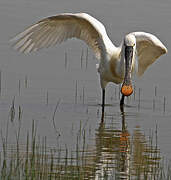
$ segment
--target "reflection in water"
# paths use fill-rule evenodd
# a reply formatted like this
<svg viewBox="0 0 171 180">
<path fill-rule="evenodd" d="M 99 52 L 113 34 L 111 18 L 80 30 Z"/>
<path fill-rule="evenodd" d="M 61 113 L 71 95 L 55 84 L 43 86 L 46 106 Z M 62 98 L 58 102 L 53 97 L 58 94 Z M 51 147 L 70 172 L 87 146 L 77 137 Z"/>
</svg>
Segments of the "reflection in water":
<svg viewBox="0 0 171 180">
<path fill-rule="evenodd" d="M 121 129 L 114 129 L 109 127 L 105 127 L 105 123 L 100 123 L 100 125 L 98 129 L 97 128 L 96 139 L 96 153 L 97 157 L 96 160 L 97 168 L 96 175 L 96 179 L 103 178 L 105 173 L 108 176 L 113 175 L 111 176 L 115 175 L 115 178 L 129 179 L 129 174 L 130 166 L 129 168 L 130 160 L 130 137 L 129 133 L 126 128 L 124 110 L 122 113 L 121 111 L 122 121 L 122 125 Z"/>
<path fill-rule="evenodd" d="M 101 180 L 105 179 L 110 180 L 117 180 L 121 179 L 124 180 L 133 179 L 142 180 L 146 179 L 148 180 L 159 179 L 161 171 L 160 156 L 160 152 L 157 145 L 157 131 L 156 134 L 156 143 L 152 142 L 155 137 L 151 136 L 147 139 L 141 130 L 141 128 L 137 126 L 134 130 L 133 135 L 131 135 L 127 127 L 126 120 L 127 114 L 125 113 L 123 108 L 121 108 L 121 121 L 112 120 L 112 123 L 105 123 L 101 122 L 96 130 L 95 137 L 95 144 L 91 147 L 85 144 L 85 129 L 80 129 L 78 135 L 78 140 L 76 146 L 76 150 L 71 152 L 71 156 L 70 158 L 68 149 L 47 148 L 45 138 L 41 146 L 39 140 L 36 144 L 36 131 L 33 123 L 32 136 L 32 140 L 30 143 L 31 147 L 29 149 L 29 137 L 27 140 L 26 152 L 17 146 L 17 154 L 14 146 L 11 152 L 12 159 L 9 159 L 13 165 L 12 164 L 9 168 L 11 178 L 18 173 L 19 177 L 23 173 L 23 175 L 22 180 L 25 176 L 28 177 L 34 175 L 35 179 L 40 179 L 37 177 L 44 177 L 44 179 L 90 179 Z M 6 167 L 6 154 L 2 159 L 4 160 L 0 162 L 2 167 L 1 171 L 6 175 L 7 170 L 3 167 Z M 24 169 L 25 173 L 22 170 Z"/>
<path fill-rule="evenodd" d="M 96 146 L 94 162 L 95 173 L 94 176 L 95 179 L 103 179 L 104 177 L 107 179 L 155 179 L 159 177 L 160 157 L 160 153 L 157 144 L 153 145 L 152 141 L 153 137 L 146 139 L 144 134 L 141 131 L 140 127 L 136 127 L 134 131 L 132 138 L 127 129 L 125 118 L 125 113 L 123 107 L 121 110 L 122 124 L 120 128 L 112 128 L 114 127 L 101 122 L 98 129 L 96 131 Z"/>
<path fill-rule="evenodd" d="M 160 155 L 160 151 L 157 146 L 157 142 L 153 147 L 152 142 L 152 137 L 149 138 L 149 142 L 148 145 L 144 135 L 145 134 L 142 134 L 139 127 L 136 127 L 136 128 L 133 135 L 133 143 L 132 162 L 132 174 L 138 178 L 139 179 L 158 179 L 156 178 L 160 176 L 159 175 L 160 162 L 161 158 Z"/>
</svg>

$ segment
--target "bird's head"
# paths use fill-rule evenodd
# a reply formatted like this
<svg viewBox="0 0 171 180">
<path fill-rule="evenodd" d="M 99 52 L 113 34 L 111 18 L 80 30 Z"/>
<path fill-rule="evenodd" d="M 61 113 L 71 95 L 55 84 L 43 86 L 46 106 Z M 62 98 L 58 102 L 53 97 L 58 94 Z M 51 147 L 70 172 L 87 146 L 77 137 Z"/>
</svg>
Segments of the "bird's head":
<svg viewBox="0 0 171 180">
<path fill-rule="evenodd" d="M 124 45 L 126 46 L 130 46 L 134 47 L 136 43 L 136 39 L 134 35 L 133 34 L 129 34 L 125 36 L 124 41 Z"/>
<path fill-rule="evenodd" d="M 125 75 L 123 85 L 122 83 L 121 93 L 126 96 L 130 96 L 133 92 L 132 84 L 131 79 L 131 74 L 134 61 L 133 63 L 133 61 L 135 53 L 136 41 L 136 39 L 134 35 L 130 34 L 129 34 L 125 36 L 124 41 L 124 48 L 125 64 Z"/>
</svg>

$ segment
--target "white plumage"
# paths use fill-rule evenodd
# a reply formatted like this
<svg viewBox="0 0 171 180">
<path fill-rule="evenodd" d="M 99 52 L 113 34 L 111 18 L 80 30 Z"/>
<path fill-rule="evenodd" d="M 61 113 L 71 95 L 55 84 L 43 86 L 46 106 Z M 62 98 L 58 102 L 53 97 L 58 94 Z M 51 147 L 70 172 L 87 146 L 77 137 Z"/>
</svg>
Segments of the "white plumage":
<svg viewBox="0 0 171 180">
<path fill-rule="evenodd" d="M 52 46 L 71 38 L 77 38 L 82 40 L 86 42 L 93 50 L 96 56 L 99 60 L 99 66 L 98 71 L 100 75 L 101 86 L 104 90 L 108 82 L 121 83 L 124 81 L 125 67 L 125 46 L 133 46 L 133 58 L 131 68 L 131 73 L 136 69 L 134 65 L 138 64 L 137 74 L 141 76 L 148 67 L 150 65 L 159 57 L 167 52 L 167 49 L 157 37 L 149 33 L 141 32 L 134 32 L 130 33 L 124 37 L 119 47 L 117 47 L 112 43 L 107 34 L 105 28 L 102 23 L 93 17 L 85 13 L 64 13 L 49 17 L 44 19 L 31 26 L 11 40 L 15 41 L 14 47 L 21 52 L 27 53 Z"/>
</svg>

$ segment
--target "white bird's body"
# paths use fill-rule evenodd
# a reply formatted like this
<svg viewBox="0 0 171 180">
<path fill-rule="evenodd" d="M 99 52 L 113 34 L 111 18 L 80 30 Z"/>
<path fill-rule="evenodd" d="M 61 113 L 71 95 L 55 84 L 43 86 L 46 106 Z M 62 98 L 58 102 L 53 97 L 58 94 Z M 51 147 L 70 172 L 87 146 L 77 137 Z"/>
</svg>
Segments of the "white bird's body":
<svg viewBox="0 0 171 180">
<path fill-rule="evenodd" d="M 117 84 L 124 82 L 124 76 L 126 76 L 125 65 L 126 53 L 127 53 L 132 59 L 128 74 L 131 78 L 131 73 L 135 70 L 140 77 L 147 68 L 150 65 L 159 57 L 167 52 L 167 49 L 157 37 L 149 33 L 141 32 L 136 32 L 130 33 L 123 38 L 121 45 L 117 47 L 112 43 L 107 34 L 105 28 L 101 22 L 89 15 L 85 13 L 64 13 L 58 15 L 46 18 L 31 26 L 23 32 L 18 35 L 13 39 L 15 42 L 14 47 L 22 52 L 28 53 L 32 51 L 36 51 L 42 48 L 46 47 L 53 46 L 58 43 L 60 43 L 70 38 L 77 38 L 82 40 L 86 42 L 93 50 L 95 54 L 96 58 L 100 60 L 99 63 L 98 71 L 100 75 L 101 86 L 103 90 L 104 90 L 108 82 L 113 82 Z M 126 47 L 130 47 L 132 47 L 130 52 L 129 48 L 125 51 Z M 104 100 L 103 103 L 104 106 Z"/>
</svg>

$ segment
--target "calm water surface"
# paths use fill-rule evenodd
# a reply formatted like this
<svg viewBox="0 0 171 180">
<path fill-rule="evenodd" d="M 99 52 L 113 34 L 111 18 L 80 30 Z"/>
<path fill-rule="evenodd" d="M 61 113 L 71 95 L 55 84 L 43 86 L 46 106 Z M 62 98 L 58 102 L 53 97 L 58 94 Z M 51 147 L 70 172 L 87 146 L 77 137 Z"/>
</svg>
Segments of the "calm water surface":
<svg viewBox="0 0 171 180">
<path fill-rule="evenodd" d="M 22 110 L 22 116 L 20 138 L 21 144 L 26 144 L 26 132 L 30 130 L 34 119 L 37 126 L 37 134 L 41 137 L 47 137 L 48 146 L 59 146 L 74 149 L 78 141 L 77 136 L 81 126 L 85 131 L 86 147 L 85 161 L 89 158 L 89 167 L 93 167 L 94 174 L 88 174 L 87 178 L 91 177 L 97 179 L 103 178 L 106 174 L 111 177 L 126 179 L 131 175 L 137 177 L 141 177 L 141 173 L 150 173 L 144 169 L 154 169 L 161 164 L 161 158 L 171 159 L 171 75 L 170 67 L 171 67 L 170 55 L 171 41 L 170 31 L 171 27 L 171 2 L 168 0 L 137 0 L 131 0 L 127 1 L 121 0 L 116 1 L 106 0 L 94 1 L 72 0 L 48 0 L 50 1 L 38 0 L 25 1 L 19 0 L 0 0 L 0 20 L 1 24 L 0 41 L 0 59 L 1 81 L 0 114 L 0 120 L 1 134 L 6 134 L 7 122 L 9 121 L 8 133 L 9 131 L 8 140 L 9 144 L 15 144 L 16 140 L 15 134 L 18 127 L 19 110 Z M 57 47 L 48 49 L 29 55 L 24 55 L 14 51 L 10 46 L 8 42 L 14 35 L 23 30 L 28 26 L 44 17 L 62 12 L 81 12 L 79 11 L 90 13 L 104 23 L 107 29 L 109 36 L 116 45 L 120 43 L 125 33 L 133 31 L 143 31 L 150 32 L 158 36 L 168 49 L 168 54 L 163 56 L 145 72 L 144 76 L 139 79 L 135 77 L 135 94 L 126 100 L 126 106 L 122 112 L 119 107 L 119 87 L 113 84 L 109 84 L 107 88 L 106 106 L 105 113 L 105 120 L 104 124 L 100 124 L 101 116 L 100 118 L 101 110 L 100 104 L 101 100 L 101 94 L 98 76 L 95 68 L 98 61 L 94 59 L 92 51 L 88 50 L 87 56 L 87 47 L 83 42 L 71 40 Z M 10 113 L 13 108 L 15 109 L 14 118 L 11 119 Z M 83 57 L 82 66 L 80 58 L 83 50 Z M 149 172 L 152 174 L 158 170 Z M 153 143 L 149 140 L 153 138 Z"/>
</svg>

